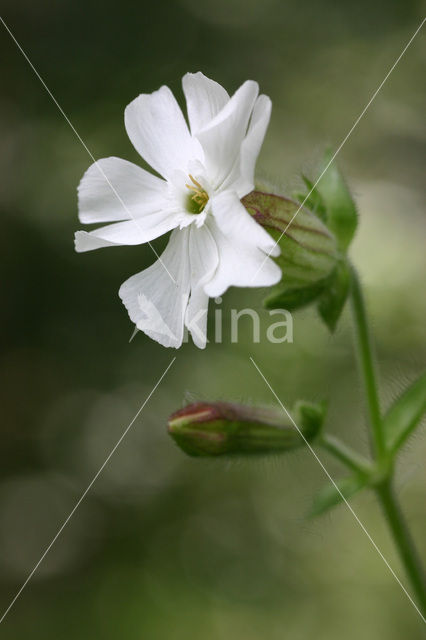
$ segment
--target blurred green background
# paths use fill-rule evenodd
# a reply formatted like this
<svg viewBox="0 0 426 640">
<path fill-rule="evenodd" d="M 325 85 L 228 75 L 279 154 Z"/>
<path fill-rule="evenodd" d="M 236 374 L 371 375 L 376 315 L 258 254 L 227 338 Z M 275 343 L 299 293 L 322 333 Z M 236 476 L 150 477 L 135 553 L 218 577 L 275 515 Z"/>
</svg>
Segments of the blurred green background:
<svg viewBox="0 0 426 640">
<path fill-rule="evenodd" d="M 116 292 L 123 280 L 153 262 L 149 247 L 124 247 L 78 255 L 73 252 L 73 233 L 77 228 L 76 187 L 90 159 L 4 28 L 0 25 L 1 92 L 0 109 L 2 251 L 1 460 L 0 501 L 0 609 L 4 610 L 172 358 L 177 355 L 176 362 L 3 623 L 3 638 L 117 639 L 304 640 L 421 638 L 424 630 L 419 617 L 345 506 L 315 521 L 304 518 L 314 493 L 326 478 L 310 452 L 256 460 L 207 461 L 185 458 L 165 432 L 167 416 L 189 399 L 227 399 L 270 404 L 274 400 L 248 358 L 253 356 L 287 407 L 298 398 L 330 400 L 329 429 L 363 451 L 367 445 L 361 392 L 356 373 L 347 310 L 333 339 L 309 309 L 294 316 L 294 344 L 269 345 L 264 338 L 269 315 L 261 309 L 262 291 L 231 289 L 223 299 L 224 342 L 199 351 L 190 343 L 175 354 L 139 334 L 129 345 L 132 327 Z M 246 78 L 256 79 L 273 101 L 272 119 L 257 167 L 258 176 L 277 182 L 287 194 L 299 185 L 300 171 L 311 173 L 326 144 L 336 148 L 420 22 L 423 3 L 412 1 L 191 0 L 106 2 L 3 0 L 3 17 L 96 158 L 113 155 L 139 162 L 122 125 L 124 107 L 137 95 L 167 84 L 182 98 L 179 79 L 187 70 L 201 70 L 233 92 Z M 426 131 L 422 120 L 425 38 L 420 33 L 338 158 L 360 207 L 360 225 L 352 253 L 365 283 L 380 365 L 384 407 L 421 370 L 426 354 L 423 284 L 425 219 L 421 192 Z M 398 492 L 424 560 L 426 556 L 425 515 L 426 435 L 419 431 L 406 449 L 398 469 Z M 364 493 L 352 501 L 355 510 L 398 574 L 405 579 L 374 497 Z M 263 330 L 261 344 L 253 344 L 249 319 L 242 320 L 239 344 L 230 344 L 229 312 L 249 306 L 260 310 Z M 342 470 L 324 453 L 322 459 L 335 477 Z"/>
</svg>

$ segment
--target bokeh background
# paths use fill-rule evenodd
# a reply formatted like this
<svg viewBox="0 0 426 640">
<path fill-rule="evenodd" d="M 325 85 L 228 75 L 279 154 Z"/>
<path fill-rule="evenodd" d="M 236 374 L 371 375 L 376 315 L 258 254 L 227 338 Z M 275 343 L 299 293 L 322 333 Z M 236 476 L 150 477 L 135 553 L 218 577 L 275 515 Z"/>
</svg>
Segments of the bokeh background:
<svg viewBox="0 0 426 640">
<path fill-rule="evenodd" d="M 248 358 L 252 354 L 287 407 L 298 398 L 330 401 L 328 428 L 364 452 L 367 448 L 362 399 L 352 348 L 348 311 L 332 339 L 310 309 L 294 316 L 294 344 L 269 345 L 264 338 L 269 315 L 261 309 L 262 291 L 230 289 L 222 301 L 224 342 L 199 351 L 190 343 L 174 354 L 140 334 L 129 344 L 132 327 L 116 293 L 123 280 L 153 262 L 149 247 L 115 248 L 77 256 L 73 250 L 73 233 L 77 228 L 76 187 L 90 159 L 4 28 L 0 25 L 1 94 L 0 108 L 2 259 L 0 537 L 0 609 L 4 610 L 172 358 L 177 360 L 3 623 L 3 638 L 103 639 L 305 640 L 421 638 L 422 622 L 345 506 L 317 520 L 305 519 L 314 493 L 326 480 L 310 452 L 258 460 L 208 461 L 188 459 L 175 446 L 164 430 L 168 415 L 190 399 L 228 399 L 267 404 L 274 400 Z M 326 0 L 186 0 L 123 2 L 2 0 L 2 16 L 96 158 L 113 155 L 139 162 L 123 127 L 123 108 L 138 94 L 168 84 L 182 98 L 179 79 L 188 70 L 202 70 L 233 92 L 247 78 L 256 79 L 273 101 L 272 120 L 258 164 L 258 175 L 275 182 L 288 194 L 298 186 L 301 170 L 311 174 L 326 144 L 336 148 L 420 22 L 423 4 L 414 0 L 347 0 L 341 4 Z M 419 35 L 340 154 L 340 162 L 359 205 L 360 227 L 351 252 L 364 280 L 377 347 L 384 407 L 420 372 L 426 355 L 422 285 L 425 222 L 422 189 L 426 132 L 423 123 L 425 58 L 424 34 Z M 398 468 L 398 494 L 425 560 L 425 434 L 419 430 L 406 449 Z M 374 497 L 363 493 L 352 505 L 397 573 L 405 579 Z M 240 343 L 230 344 L 229 312 L 249 306 L 260 310 L 263 340 L 253 345 L 249 320 L 241 321 Z M 343 472 L 324 452 L 321 457 L 336 478 Z"/>
</svg>

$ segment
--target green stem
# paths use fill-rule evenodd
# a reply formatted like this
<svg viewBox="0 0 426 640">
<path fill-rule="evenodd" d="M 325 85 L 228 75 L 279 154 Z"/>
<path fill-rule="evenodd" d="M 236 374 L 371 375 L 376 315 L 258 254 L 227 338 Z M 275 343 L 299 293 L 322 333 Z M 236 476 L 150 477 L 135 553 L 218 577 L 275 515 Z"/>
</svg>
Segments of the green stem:
<svg viewBox="0 0 426 640">
<path fill-rule="evenodd" d="M 371 466 L 367 460 L 349 447 L 333 436 L 328 434 L 323 434 L 319 441 L 319 445 L 328 451 L 338 459 L 346 466 L 357 473 L 367 473 L 371 471 Z"/>
<path fill-rule="evenodd" d="M 351 297 L 352 309 L 357 340 L 358 352 L 361 370 L 366 392 L 368 413 L 373 439 L 374 450 L 378 458 L 381 459 L 385 456 L 385 446 L 377 387 L 376 376 L 373 353 L 367 320 L 365 304 L 358 276 L 354 268 L 352 266 Z"/>
<path fill-rule="evenodd" d="M 424 616 L 426 615 L 426 587 L 425 578 L 417 552 L 401 511 L 396 501 L 390 480 L 387 480 L 377 487 L 376 491 L 381 505 L 393 536 L 394 541 L 412 586 L 413 590 L 417 597 L 418 605 Z"/>
<path fill-rule="evenodd" d="M 426 591 L 425 580 L 418 555 L 402 514 L 393 494 L 392 485 L 393 466 L 391 457 L 386 448 L 379 402 L 373 353 L 367 320 L 365 304 L 358 276 L 352 266 L 351 291 L 351 297 L 352 309 L 357 340 L 356 340 L 361 371 L 367 398 L 367 405 L 376 462 L 379 470 L 384 479 L 376 485 L 376 491 L 401 559 L 418 601 L 421 611 L 426 615 Z"/>
</svg>

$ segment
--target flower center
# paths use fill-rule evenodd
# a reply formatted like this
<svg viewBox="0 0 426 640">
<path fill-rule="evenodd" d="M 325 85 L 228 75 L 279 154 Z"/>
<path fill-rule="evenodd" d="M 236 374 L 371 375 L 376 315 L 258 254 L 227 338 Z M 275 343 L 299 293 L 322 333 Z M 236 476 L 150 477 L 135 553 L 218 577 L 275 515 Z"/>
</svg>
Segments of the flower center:
<svg viewBox="0 0 426 640">
<path fill-rule="evenodd" d="M 204 209 L 209 199 L 209 197 L 207 193 L 200 183 L 189 173 L 189 177 L 192 183 L 193 184 L 185 184 L 191 193 L 188 196 L 188 201 L 187 205 L 189 213 L 197 214 L 201 213 Z"/>
</svg>

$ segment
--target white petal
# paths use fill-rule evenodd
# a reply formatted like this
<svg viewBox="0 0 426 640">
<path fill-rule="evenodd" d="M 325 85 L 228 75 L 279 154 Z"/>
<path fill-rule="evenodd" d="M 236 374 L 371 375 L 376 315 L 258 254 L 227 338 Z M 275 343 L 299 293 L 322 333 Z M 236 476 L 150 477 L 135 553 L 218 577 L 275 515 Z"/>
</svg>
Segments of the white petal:
<svg viewBox="0 0 426 640">
<path fill-rule="evenodd" d="M 75 234 L 75 250 L 78 252 L 84 252 L 100 248 L 112 246 L 131 245 L 143 244 L 156 238 L 179 226 L 184 227 L 191 223 L 193 219 L 193 215 L 183 212 L 178 212 L 168 209 L 164 209 L 148 213 L 141 217 L 105 226 L 89 232 L 83 231 L 77 231 Z"/>
<path fill-rule="evenodd" d="M 206 347 L 207 339 L 207 322 L 209 297 L 204 291 L 201 286 L 191 293 L 190 299 L 185 317 L 185 325 L 190 332 L 194 343 L 198 348 L 203 349 Z"/>
<path fill-rule="evenodd" d="M 142 94 L 128 105 L 125 111 L 125 125 L 129 138 L 140 155 L 158 172 L 166 178 L 170 176 L 174 170 L 179 169 L 186 171 L 188 163 L 191 159 L 201 158 L 200 147 L 190 134 L 182 112 L 176 100 L 168 87 L 164 86 L 151 94 Z"/>
<path fill-rule="evenodd" d="M 213 214 L 221 231 L 224 235 L 235 236 L 241 244 L 247 243 L 257 247 L 267 253 L 271 252 L 274 257 L 280 256 L 280 248 L 270 234 L 249 214 L 236 195 L 231 191 L 226 191 L 216 196 L 212 201 L 212 208 Z"/>
<path fill-rule="evenodd" d="M 279 249 L 270 235 L 257 223 L 251 217 L 241 203 L 235 193 L 229 192 L 224 192 L 214 198 L 212 204 L 213 216 L 208 220 L 208 224 L 217 245 L 219 254 L 219 262 L 217 270 L 212 278 L 204 287 L 205 292 L 212 298 L 223 294 L 229 286 L 260 287 L 276 284 L 281 278 L 281 269 L 267 255 L 271 250 L 273 255 L 279 254 Z"/>
<path fill-rule="evenodd" d="M 145 270 L 133 276 L 123 283 L 119 291 L 119 295 L 127 309 L 131 320 L 136 324 L 137 328 L 164 346 L 177 348 L 182 345 L 185 312 L 187 307 L 190 289 L 190 278 L 188 245 L 189 239 L 189 228 L 181 231 L 176 230 L 172 233 L 168 245 L 158 261 Z M 173 276 L 175 283 L 171 279 L 169 273 Z"/>
<path fill-rule="evenodd" d="M 167 183 L 144 170 L 134 164 L 116 157 L 110 157 L 98 161 L 91 165 L 84 175 L 78 187 L 79 209 L 79 218 L 82 223 L 94 223 L 120 221 L 138 217 L 157 208 L 159 204 L 164 202 L 166 195 Z"/>
<path fill-rule="evenodd" d="M 191 293 L 185 318 L 185 324 L 190 331 L 194 342 L 198 348 L 203 348 L 206 346 L 207 334 L 207 321 L 208 297 L 203 288 L 204 284 L 210 280 L 216 269 L 218 264 L 218 254 L 216 244 L 208 228 L 205 224 L 204 226 L 199 228 L 192 226 L 189 230 L 190 234 L 189 241 L 189 248 L 191 279 Z"/>
<path fill-rule="evenodd" d="M 183 89 L 186 99 L 188 115 L 191 131 L 193 135 L 209 123 L 229 101 L 229 96 L 225 89 L 218 83 L 208 78 L 201 72 L 195 73 L 187 73 L 182 80 Z"/>
<path fill-rule="evenodd" d="M 271 111 L 271 101 L 266 95 L 260 95 L 256 101 L 250 122 L 248 132 L 241 146 L 241 155 L 240 164 L 241 174 L 244 179 L 250 183 L 254 183 L 254 174 L 257 158 L 259 154 L 270 119 Z M 241 198 L 249 192 L 239 194 Z"/>
<path fill-rule="evenodd" d="M 227 188 L 240 173 L 239 162 L 241 145 L 246 134 L 249 120 L 258 91 L 258 84 L 252 81 L 246 81 L 237 91 L 229 101 L 210 123 L 196 134 L 202 146 L 205 158 L 204 163 L 207 173 L 207 178 L 215 190 Z M 249 184 L 247 193 L 254 187 Z"/>
</svg>

